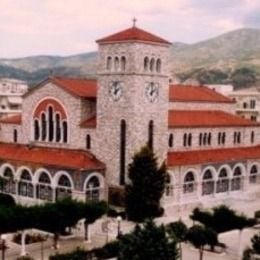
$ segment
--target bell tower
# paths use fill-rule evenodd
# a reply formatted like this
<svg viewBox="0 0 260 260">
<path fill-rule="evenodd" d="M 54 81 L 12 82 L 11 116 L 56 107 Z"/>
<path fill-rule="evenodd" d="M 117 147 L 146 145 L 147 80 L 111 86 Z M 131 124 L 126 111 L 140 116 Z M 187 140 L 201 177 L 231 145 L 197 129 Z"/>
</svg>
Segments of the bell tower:
<svg viewBox="0 0 260 260">
<path fill-rule="evenodd" d="M 127 168 L 133 155 L 143 146 L 147 144 L 152 148 L 160 163 L 165 160 L 168 148 L 167 143 L 168 117 L 169 70 L 168 63 L 170 42 L 136 27 L 136 19 L 134 19 L 132 27 L 120 32 L 98 40 L 99 50 L 98 92 L 97 105 L 97 139 L 99 143 L 98 153 L 101 160 L 106 164 L 107 168 L 106 172 L 109 185 L 124 185 L 127 178 Z"/>
</svg>

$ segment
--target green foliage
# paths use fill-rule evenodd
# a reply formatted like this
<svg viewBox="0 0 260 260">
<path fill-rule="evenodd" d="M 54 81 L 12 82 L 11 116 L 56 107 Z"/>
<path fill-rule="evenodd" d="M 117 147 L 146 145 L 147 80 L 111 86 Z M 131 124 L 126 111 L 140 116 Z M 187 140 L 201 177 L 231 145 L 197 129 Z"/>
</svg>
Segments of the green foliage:
<svg viewBox="0 0 260 260">
<path fill-rule="evenodd" d="M 153 221 L 148 221 L 144 224 L 143 228 L 139 225 L 137 225 L 132 233 L 119 237 L 120 247 L 118 260 L 147 260 L 145 259 L 154 260 L 173 260 L 178 259 L 178 251 L 176 247 L 176 242 L 168 236 L 166 232 L 166 228 L 162 225 L 157 227 Z"/>
<path fill-rule="evenodd" d="M 231 75 L 231 81 L 235 88 L 248 87 L 256 83 L 256 74 L 254 70 L 244 67 L 245 68 L 240 68 L 235 70 Z"/>
<path fill-rule="evenodd" d="M 100 202 L 93 202 L 85 203 L 83 208 L 83 212 L 82 217 L 86 219 L 86 223 L 90 224 L 93 223 L 99 218 L 107 212 L 108 208 L 108 206 L 106 202 L 102 201 Z"/>
<path fill-rule="evenodd" d="M 49 260 L 81 260 L 86 259 L 86 251 L 82 249 L 78 248 L 76 250 L 70 253 L 62 254 L 57 254 L 49 257 Z"/>
<path fill-rule="evenodd" d="M 228 74 L 220 70 L 214 69 L 216 70 L 203 70 L 198 73 L 196 77 L 198 81 L 202 84 L 221 84 L 225 83 L 225 82 L 228 78 Z"/>
<path fill-rule="evenodd" d="M 167 228 L 170 234 L 173 235 L 177 242 L 181 242 L 185 241 L 188 229 L 186 225 L 180 220 L 181 221 L 173 222 L 167 225 Z"/>
<path fill-rule="evenodd" d="M 134 155 L 133 162 L 129 165 L 129 169 L 128 174 L 131 183 L 126 186 L 126 211 L 129 219 L 135 221 L 141 222 L 147 218 L 156 217 L 163 213 L 160 207 L 160 200 L 164 192 L 165 186 L 166 176 L 167 178 L 166 168 L 164 164 L 159 168 L 157 162 L 157 160 L 153 152 L 147 147 L 143 147 L 140 152 Z"/>
<path fill-rule="evenodd" d="M 16 205 L 14 198 L 10 195 L 6 194 L 0 194 L 0 206 L 11 207 Z"/>
<path fill-rule="evenodd" d="M 102 259 L 106 259 L 116 257 L 118 256 L 120 249 L 120 242 L 116 240 L 106 244 L 104 247 L 97 250 L 96 249 L 95 255 L 100 258 Z"/>
<path fill-rule="evenodd" d="M 251 260 L 251 256 L 254 252 L 253 251 L 251 248 L 246 248 L 243 253 L 242 260 Z"/>
<path fill-rule="evenodd" d="M 252 246 L 252 247 L 254 251 L 256 254 L 260 254 L 260 234 L 256 235 L 255 234 L 251 240 Z"/>
<path fill-rule="evenodd" d="M 29 256 L 21 256 L 15 259 L 18 260 L 33 260 L 35 259 Z"/>
<path fill-rule="evenodd" d="M 224 205 L 221 206 L 213 208 L 212 212 L 207 211 L 203 211 L 199 209 L 198 208 L 194 209 L 192 216 L 191 214 L 191 219 L 195 221 L 198 221 L 204 225 L 211 228 L 217 232 L 218 233 L 229 231 L 235 229 L 243 229 L 243 228 L 252 226 L 255 224 L 255 220 L 247 217 L 243 215 L 238 214 L 233 210 Z"/>
<path fill-rule="evenodd" d="M 256 211 L 254 215 L 255 217 L 256 218 L 260 218 L 260 210 L 259 210 L 257 211 Z"/>
</svg>

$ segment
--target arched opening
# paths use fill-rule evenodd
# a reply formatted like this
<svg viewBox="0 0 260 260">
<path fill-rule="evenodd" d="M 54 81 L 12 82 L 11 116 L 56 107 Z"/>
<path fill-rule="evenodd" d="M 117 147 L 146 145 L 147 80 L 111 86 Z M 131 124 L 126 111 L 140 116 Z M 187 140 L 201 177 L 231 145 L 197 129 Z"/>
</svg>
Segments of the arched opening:
<svg viewBox="0 0 260 260">
<path fill-rule="evenodd" d="M 150 58 L 146 57 L 144 59 L 144 71 L 147 72 L 149 67 L 149 59 Z"/>
<path fill-rule="evenodd" d="M 150 72 L 153 72 L 154 70 L 155 63 L 155 59 L 153 57 L 150 61 Z"/>
<path fill-rule="evenodd" d="M 208 170 L 204 173 L 203 177 L 202 188 L 202 195 L 210 195 L 214 193 L 214 187 L 215 183 L 214 181 L 212 172 L 209 170 Z"/>
<path fill-rule="evenodd" d="M 18 133 L 16 129 L 14 129 L 13 132 L 13 139 L 14 143 L 17 143 L 18 139 Z"/>
<path fill-rule="evenodd" d="M 234 170 L 233 175 L 231 182 L 231 190 L 234 191 L 242 189 L 242 172 L 240 167 L 236 167 Z"/>
<path fill-rule="evenodd" d="M 149 121 L 148 130 L 148 146 L 152 151 L 153 149 L 153 145 L 154 129 L 154 124 L 153 120 L 151 120 Z"/>
<path fill-rule="evenodd" d="M 42 132 L 41 135 L 42 141 L 45 141 L 47 136 L 47 130 L 46 117 L 45 113 L 42 113 L 41 116 L 41 128 Z"/>
<path fill-rule="evenodd" d="M 126 122 L 125 120 L 121 120 L 120 125 L 120 177 L 119 181 L 120 185 L 124 185 L 125 183 L 125 172 L 126 154 Z"/>
<path fill-rule="evenodd" d="M 119 71 L 120 67 L 119 66 L 119 59 L 120 58 L 116 57 L 114 59 L 114 65 L 115 71 Z"/>
<path fill-rule="evenodd" d="M 255 140 L 255 134 L 253 130 L 251 133 L 251 139 L 250 137 L 251 140 L 252 145 L 253 144 Z"/>
<path fill-rule="evenodd" d="M 27 169 L 23 169 L 20 175 L 20 178 L 18 184 L 18 191 L 19 195 L 26 197 L 34 198 L 34 188 L 32 182 L 32 178 L 30 173 Z"/>
<path fill-rule="evenodd" d="M 249 182 L 250 184 L 254 184 L 258 183 L 259 173 L 257 165 L 253 165 L 250 170 L 249 177 Z"/>
<path fill-rule="evenodd" d="M 3 175 L 4 182 L 3 183 L 1 186 L 1 190 L 6 193 L 16 194 L 16 187 L 14 179 L 14 175 L 12 169 L 10 167 L 6 167 L 4 170 Z"/>
<path fill-rule="evenodd" d="M 209 133 L 208 136 L 207 144 L 210 145 L 211 145 L 211 141 L 212 137 L 211 133 Z"/>
<path fill-rule="evenodd" d="M 100 199 L 100 184 L 99 180 L 97 176 L 92 176 L 88 181 L 86 187 L 86 201 L 99 201 Z"/>
<path fill-rule="evenodd" d="M 112 57 L 108 56 L 110 57 L 107 57 L 106 69 L 109 71 L 111 71 L 112 67 Z"/>
<path fill-rule="evenodd" d="M 49 135 L 48 137 L 50 138 L 48 138 L 50 142 L 52 142 L 54 137 L 54 128 L 53 113 L 53 109 L 52 107 L 48 107 L 48 131 Z"/>
<path fill-rule="evenodd" d="M 168 144 L 171 149 L 173 146 L 174 140 L 172 132 L 169 136 Z"/>
<path fill-rule="evenodd" d="M 204 133 L 203 138 L 203 145 L 207 145 L 207 133 Z"/>
<path fill-rule="evenodd" d="M 43 200 L 52 201 L 53 199 L 53 191 L 51 186 L 51 182 L 50 178 L 47 173 L 43 172 L 42 172 L 38 180 L 37 189 L 37 198 Z"/>
<path fill-rule="evenodd" d="M 156 64 L 156 72 L 159 73 L 161 72 L 161 60 L 159 59 L 157 59 Z"/>
<path fill-rule="evenodd" d="M 221 193 L 228 192 L 229 188 L 229 180 L 227 171 L 224 167 L 220 172 L 218 176 L 217 187 L 216 191 L 217 193 Z"/>
<path fill-rule="evenodd" d="M 226 133 L 224 133 L 226 132 L 222 133 L 222 143 L 224 146 L 226 139 Z"/>
<path fill-rule="evenodd" d="M 188 137 L 187 133 L 184 133 L 183 138 L 183 146 L 186 147 L 188 142 Z"/>
<path fill-rule="evenodd" d="M 199 145 L 200 147 L 203 143 L 203 134 L 201 132 L 199 135 Z"/>
<path fill-rule="evenodd" d="M 40 132 L 39 121 L 36 119 L 34 119 L 34 140 L 38 141 L 40 137 Z"/>
<path fill-rule="evenodd" d="M 63 121 L 62 124 L 63 139 L 63 142 L 66 143 L 68 142 L 68 126 L 66 121 Z"/>
<path fill-rule="evenodd" d="M 61 126 L 60 115 L 58 114 L 55 115 L 56 127 L 56 142 L 60 142 L 61 138 Z"/>
<path fill-rule="evenodd" d="M 87 150 L 91 149 L 91 137 L 88 133 L 86 136 L 86 149 L 89 149 Z"/>
<path fill-rule="evenodd" d="M 64 198 L 71 197 L 72 191 L 72 184 L 70 180 L 67 175 L 66 177 L 64 174 L 59 177 L 56 189 L 56 200 L 62 199 Z"/>
<path fill-rule="evenodd" d="M 192 135 L 193 134 L 189 133 L 188 138 L 188 146 L 192 146 Z"/>
<path fill-rule="evenodd" d="M 173 180 L 171 179 L 173 179 L 169 173 L 168 173 L 166 178 L 165 191 L 165 196 L 168 197 L 172 197 L 174 194 Z"/>
<path fill-rule="evenodd" d="M 121 71 L 123 71 L 123 73 L 126 69 L 126 57 L 122 56 L 124 57 L 121 57 Z"/>
<path fill-rule="evenodd" d="M 195 190 L 195 178 L 194 173 L 190 171 L 191 172 L 189 172 L 185 175 L 183 187 L 183 193 L 186 194 L 193 193 Z"/>
</svg>

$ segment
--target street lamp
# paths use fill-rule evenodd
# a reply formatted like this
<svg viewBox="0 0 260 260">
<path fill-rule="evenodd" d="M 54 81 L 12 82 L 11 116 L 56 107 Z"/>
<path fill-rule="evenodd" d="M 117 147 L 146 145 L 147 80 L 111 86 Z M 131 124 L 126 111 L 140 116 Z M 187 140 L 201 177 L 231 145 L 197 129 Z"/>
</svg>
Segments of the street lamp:
<svg viewBox="0 0 260 260">
<path fill-rule="evenodd" d="M 121 224 L 122 218 L 123 217 L 119 216 L 116 218 L 118 226 L 117 231 L 117 238 L 120 236 L 121 232 Z"/>
<path fill-rule="evenodd" d="M 5 260 L 5 252 L 7 248 L 6 243 L 7 235 L 3 234 L 2 236 L 1 234 L 1 242 L 0 246 L 1 244 L 2 256 L 2 260 Z"/>
</svg>

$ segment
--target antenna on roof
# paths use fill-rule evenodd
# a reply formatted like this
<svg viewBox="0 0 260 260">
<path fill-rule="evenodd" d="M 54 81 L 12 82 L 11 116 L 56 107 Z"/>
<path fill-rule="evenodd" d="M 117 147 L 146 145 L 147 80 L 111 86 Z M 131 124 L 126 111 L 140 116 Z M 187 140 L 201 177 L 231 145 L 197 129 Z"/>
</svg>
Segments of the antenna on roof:
<svg viewBox="0 0 260 260">
<path fill-rule="evenodd" d="M 134 17 L 132 21 L 133 21 L 133 27 L 137 27 L 136 26 L 137 19 Z"/>
</svg>

